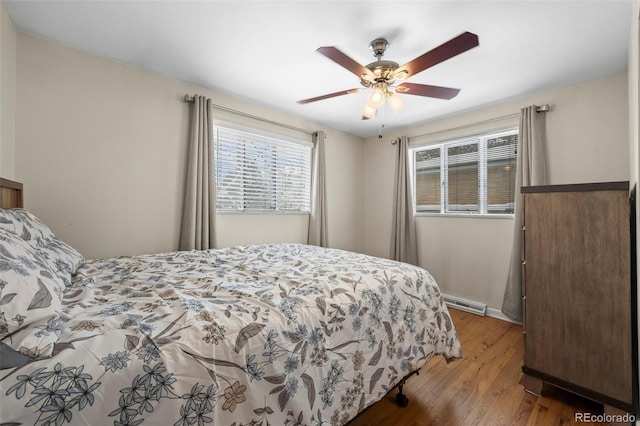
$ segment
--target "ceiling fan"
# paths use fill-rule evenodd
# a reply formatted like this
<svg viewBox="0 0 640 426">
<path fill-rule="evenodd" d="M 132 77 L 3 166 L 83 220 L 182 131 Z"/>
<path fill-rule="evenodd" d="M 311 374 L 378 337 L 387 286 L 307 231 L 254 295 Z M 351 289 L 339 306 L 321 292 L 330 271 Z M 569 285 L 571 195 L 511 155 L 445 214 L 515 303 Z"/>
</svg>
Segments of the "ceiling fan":
<svg viewBox="0 0 640 426">
<path fill-rule="evenodd" d="M 321 47 L 316 50 L 354 74 L 358 77 L 363 88 L 354 88 L 298 101 L 297 104 L 305 104 L 335 97 L 372 89 L 362 113 L 364 119 L 374 118 L 378 109 L 388 102 L 395 111 L 402 105 L 403 100 L 394 94 L 405 94 L 445 99 L 450 99 L 456 96 L 460 90 L 451 88 L 404 82 L 404 80 L 437 64 L 479 45 L 478 36 L 469 32 L 465 32 L 401 66 L 396 62 L 381 59 L 389 45 L 388 41 L 383 38 L 377 38 L 370 43 L 370 48 L 377 60 L 365 66 L 361 65 L 335 47 Z"/>
</svg>

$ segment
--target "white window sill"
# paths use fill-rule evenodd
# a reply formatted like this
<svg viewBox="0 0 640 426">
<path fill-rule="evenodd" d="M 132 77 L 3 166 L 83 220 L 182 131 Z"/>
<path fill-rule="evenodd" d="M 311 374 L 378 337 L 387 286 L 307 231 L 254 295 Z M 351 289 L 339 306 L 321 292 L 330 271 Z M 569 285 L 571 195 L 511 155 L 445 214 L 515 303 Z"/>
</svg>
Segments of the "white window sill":
<svg viewBox="0 0 640 426">
<path fill-rule="evenodd" d="M 450 218 L 457 218 L 480 219 L 513 219 L 515 215 L 511 214 L 483 214 L 461 213 L 434 213 L 418 212 L 414 213 L 414 217 L 427 217 Z"/>
<path fill-rule="evenodd" d="M 261 210 L 246 210 L 242 211 L 234 210 L 216 210 L 216 214 L 233 215 L 309 215 L 309 212 L 285 211 Z"/>
</svg>

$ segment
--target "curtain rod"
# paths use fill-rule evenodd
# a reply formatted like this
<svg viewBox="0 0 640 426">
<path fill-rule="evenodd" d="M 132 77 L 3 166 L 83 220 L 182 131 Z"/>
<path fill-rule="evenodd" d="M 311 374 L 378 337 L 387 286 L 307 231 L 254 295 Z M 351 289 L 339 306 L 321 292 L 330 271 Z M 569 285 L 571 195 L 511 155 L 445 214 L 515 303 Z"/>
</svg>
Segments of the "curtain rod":
<svg viewBox="0 0 640 426">
<path fill-rule="evenodd" d="M 462 129 L 479 125 L 485 124 L 510 118 L 518 117 L 521 114 L 519 113 L 512 114 L 496 117 L 473 123 L 466 124 L 451 128 L 439 130 L 419 135 L 409 137 L 408 140 L 411 141 L 411 140 L 425 137 L 440 133 L 449 131 Z M 547 103 L 536 108 L 536 112 L 546 112 L 550 111 L 550 107 Z M 393 140 L 391 144 L 395 144 Z"/>
<path fill-rule="evenodd" d="M 225 111 L 239 115 L 256 120 L 264 122 L 286 128 L 296 131 L 308 134 L 313 136 L 317 134 L 317 132 L 311 131 L 293 126 L 264 118 L 226 107 L 214 104 L 212 104 L 212 107 L 221 110 Z M 194 103 L 194 98 L 186 94 L 184 97 L 184 101 L 190 103 Z"/>
</svg>

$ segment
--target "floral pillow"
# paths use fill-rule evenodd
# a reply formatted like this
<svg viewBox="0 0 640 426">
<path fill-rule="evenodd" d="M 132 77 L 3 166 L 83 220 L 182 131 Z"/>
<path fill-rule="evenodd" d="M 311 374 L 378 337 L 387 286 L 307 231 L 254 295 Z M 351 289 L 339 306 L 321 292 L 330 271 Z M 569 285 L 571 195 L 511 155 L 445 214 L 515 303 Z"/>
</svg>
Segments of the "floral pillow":
<svg viewBox="0 0 640 426">
<path fill-rule="evenodd" d="M 71 284 L 71 276 L 76 273 L 77 269 L 85 260 L 81 254 L 72 247 L 55 237 L 51 229 L 32 214 L 24 209 L 0 209 L 0 229 L 4 229 L 12 232 L 19 236 L 25 241 L 48 263 L 51 268 L 67 287 Z"/>
<path fill-rule="evenodd" d="M 31 358 L 49 357 L 53 350 L 53 345 L 57 340 L 62 330 L 60 316 L 62 295 L 65 288 L 64 284 L 51 269 L 45 259 L 40 256 L 21 237 L 0 227 L 0 343 L 5 345 Z"/>
</svg>

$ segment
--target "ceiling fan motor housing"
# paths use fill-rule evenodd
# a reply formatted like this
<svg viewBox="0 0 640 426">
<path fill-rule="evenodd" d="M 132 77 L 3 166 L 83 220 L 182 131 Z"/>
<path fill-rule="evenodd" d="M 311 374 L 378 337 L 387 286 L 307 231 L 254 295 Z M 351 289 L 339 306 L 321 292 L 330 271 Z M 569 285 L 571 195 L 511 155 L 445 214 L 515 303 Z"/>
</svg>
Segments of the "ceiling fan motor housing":
<svg viewBox="0 0 640 426">
<path fill-rule="evenodd" d="M 373 76 L 369 75 L 363 75 L 361 79 L 361 84 L 367 88 L 382 83 L 389 85 L 393 84 L 398 77 L 395 72 L 400 66 L 397 62 L 384 60 L 380 60 L 389 45 L 388 41 L 383 38 L 377 38 L 370 43 L 370 49 L 378 60 L 365 66 L 373 73 Z"/>
<path fill-rule="evenodd" d="M 399 67 L 399 64 L 393 61 L 388 61 L 377 61 L 366 65 L 366 68 L 373 72 L 374 76 L 375 76 L 374 81 L 377 82 L 385 82 L 390 83 L 394 76 L 395 72 Z"/>
</svg>

